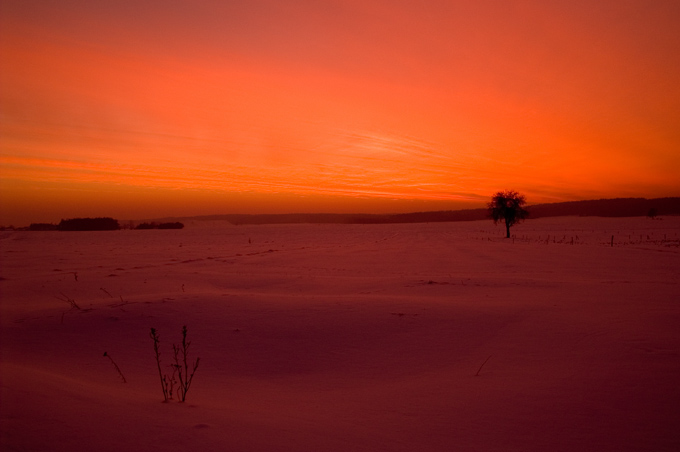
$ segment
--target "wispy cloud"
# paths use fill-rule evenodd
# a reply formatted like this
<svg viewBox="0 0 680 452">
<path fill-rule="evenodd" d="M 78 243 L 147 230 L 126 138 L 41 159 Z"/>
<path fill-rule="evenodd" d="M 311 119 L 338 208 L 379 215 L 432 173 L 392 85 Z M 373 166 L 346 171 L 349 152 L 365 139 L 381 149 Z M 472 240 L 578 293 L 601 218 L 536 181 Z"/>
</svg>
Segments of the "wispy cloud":
<svg viewBox="0 0 680 452">
<path fill-rule="evenodd" d="M 151 1 L 114 7 L 105 2 L 68 1 L 50 3 L 3 2 L 0 27 L 0 179 L 4 186 L 29 181 L 52 181 L 54 189 L 104 181 L 119 186 L 169 190 L 207 190 L 213 193 L 283 193 L 360 198 L 480 201 L 498 188 L 513 188 L 525 192 L 532 201 L 611 196 L 637 191 L 642 196 L 674 195 L 680 190 L 677 174 L 680 140 L 676 119 L 680 96 L 677 20 L 680 10 L 673 2 L 594 3 L 583 0 L 562 4 L 531 1 L 520 4 L 492 0 L 472 3 L 434 1 L 416 7 L 407 2 L 328 2 L 259 0 L 251 2 L 174 2 L 172 6 Z"/>
</svg>

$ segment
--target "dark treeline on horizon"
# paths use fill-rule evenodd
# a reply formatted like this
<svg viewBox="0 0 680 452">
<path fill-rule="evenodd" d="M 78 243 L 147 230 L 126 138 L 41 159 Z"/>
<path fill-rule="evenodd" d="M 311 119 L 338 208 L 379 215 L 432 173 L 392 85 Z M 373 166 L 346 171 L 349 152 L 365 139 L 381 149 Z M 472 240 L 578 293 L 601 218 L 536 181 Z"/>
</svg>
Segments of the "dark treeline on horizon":
<svg viewBox="0 0 680 452">
<path fill-rule="evenodd" d="M 63 218 L 58 225 L 56 230 L 63 231 L 94 231 L 117 230 L 121 228 L 117 220 L 109 217 L 100 217 L 98 218 L 77 218 L 64 220 Z"/>
<path fill-rule="evenodd" d="M 45 223 L 32 223 L 27 229 L 31 231 L 105 231 L 122 229 L 118 220 L 108 217 L 100 217 L 98 218 L 76 218 L 64 220 L 63 218 L 59 224 Z M 180 222 L 172 222 L 162 223 L 152 222 L 150 223 L 142 223 L 133 228 L 136 229 L 181 229 L 185 226 Z"/>
<path fill-rule="evenodd" d="M 185 225 L 178 220 L 188 220 L 207 221 L 214 220 L 227 221 L 235 225 L 258 224 L 295 224 L 306 223 L 329 224 L 380 224 L 473 221 L 489 219 L 488 208 L 389 214 L 339 214 L 317 213 L 273 214 L 228 214 L 187 217 L 176 217 L 153 221 L 148 219 L 134 227 L 130 221 L 129 229 L 181 229 Z M 583 216 L 622 217 L 680 215 L 680 197 L 652 198 L 624 198 L 578 201 L 532 205 L 528 206 L 529 219 L 562 216 Z M 100 218 L 76 218 L 62 221 L 58 224 L 44 223 L 33 223 L 27 228 L 16 228 L 21 230 L 42 231 L 97 231 L 122 229 L 118 221 L 109 217 Z"/>
<path fill-rule="evenodd" d="M 184 224 L 180 222 L 168 222 L 164 223 L 150 222 L 144 222 L 137 225 L 134 229 L 140 230 L 157 229 L 182 229 L 184 226 Z"/>
</svg>

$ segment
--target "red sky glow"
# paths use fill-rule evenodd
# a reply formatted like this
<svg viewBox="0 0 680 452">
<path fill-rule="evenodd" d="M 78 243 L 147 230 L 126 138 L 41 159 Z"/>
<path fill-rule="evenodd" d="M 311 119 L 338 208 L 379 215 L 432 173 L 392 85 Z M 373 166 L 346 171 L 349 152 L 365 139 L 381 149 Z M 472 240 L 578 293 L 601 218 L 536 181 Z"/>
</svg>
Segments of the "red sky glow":
<svg viewBox="0 0 680 452">
<path fill-rule="evenodd" d="M 525 193 L 530 203 L 628 196 L 658 197 L 680 195 L 680 33 L 680 3 L 673 1 L 520 1 L 310 1 L 88 1 L 4 0 L 0 5 L 0 224 L 21 224 L 78 216 L 114 216 L 121 219 L 225 213 L 304 212 L 387 212 L 482 207 L 494 191 L 510 188 Z"/>
</svg>

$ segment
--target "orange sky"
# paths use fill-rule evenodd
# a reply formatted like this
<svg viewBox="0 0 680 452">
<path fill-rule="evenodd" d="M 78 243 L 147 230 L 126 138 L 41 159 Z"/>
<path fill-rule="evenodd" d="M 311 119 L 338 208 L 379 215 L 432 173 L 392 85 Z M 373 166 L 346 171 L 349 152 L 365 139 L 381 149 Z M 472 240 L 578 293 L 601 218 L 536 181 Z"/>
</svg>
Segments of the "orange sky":
<svg viewBox="0 0 680 452">
<path fill-rule="evenodd" d="M 676 1 L 451 1 L 292 0 L 206 1 L 126 1 L 118 2 L 1 0 L 0 15 L 0 225 L 51 222 L 74 216 L 113 216 L 120 219 L 225 213 L 288 212 L 389 212 L 481 207 L 497 189 L 514 189 L 526 194 L 530 203 L 626 196 L 680 196 L 680 32 L 680 3 Z"/>
</svg>

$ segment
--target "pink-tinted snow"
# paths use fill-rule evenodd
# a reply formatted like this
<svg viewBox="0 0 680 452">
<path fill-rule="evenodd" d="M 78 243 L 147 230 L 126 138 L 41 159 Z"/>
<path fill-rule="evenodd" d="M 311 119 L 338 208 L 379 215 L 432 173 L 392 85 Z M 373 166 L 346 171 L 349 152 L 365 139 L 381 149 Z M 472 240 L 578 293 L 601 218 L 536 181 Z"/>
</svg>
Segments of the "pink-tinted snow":
<svg viewBox="0 0 680 452">
<path fill-rule="evenodd" d="M 527 221 L 513 228 L 514 239 L 503 239 L 504 229 L 489 222 L 387 225 L 293 225 L 237 226 L 193 222 L 183 230 L 91 232 L 0 232 L 1 356 L 0 449 L 24 451 L 188 451 L 680 451 L 680 217 L 660 219 L 551 218 Z M 202 358 L 185 403 L 163 402 L 149 329 L 160 331 L 163 366 L 170 365 L 171 343 L 179 343 L 182 325 L 187 324 L 191 358 Z M 124 384 L 105 352 L 116 362 L 128 382 Z"/>
</svg>

